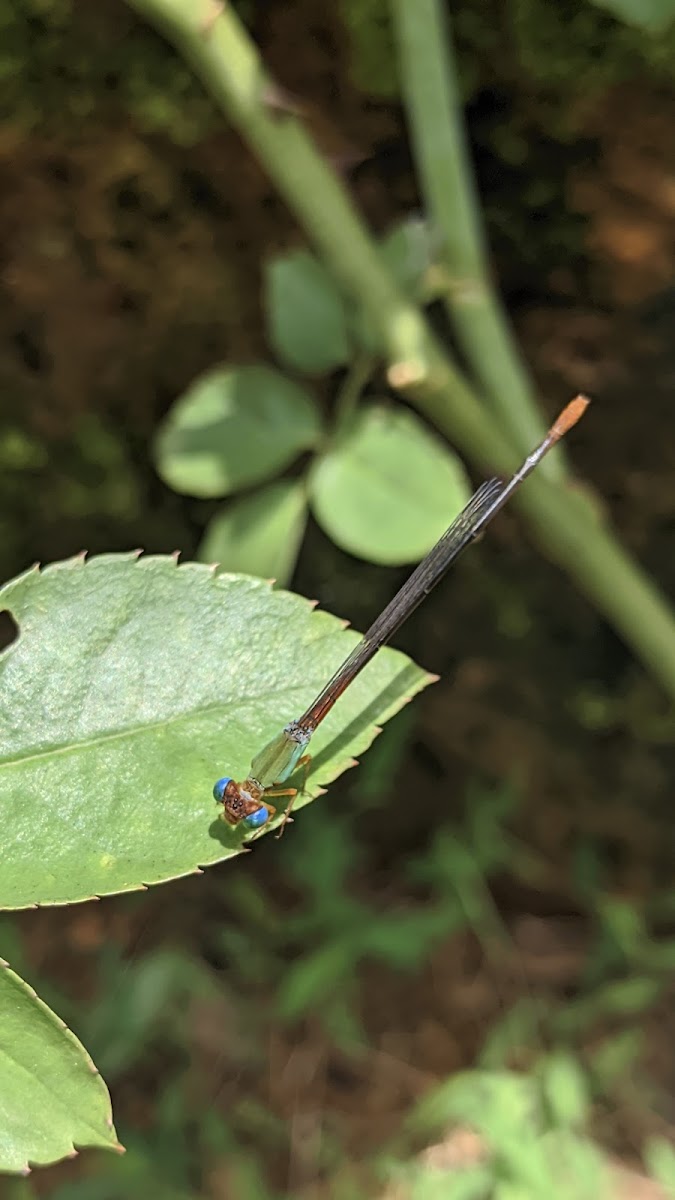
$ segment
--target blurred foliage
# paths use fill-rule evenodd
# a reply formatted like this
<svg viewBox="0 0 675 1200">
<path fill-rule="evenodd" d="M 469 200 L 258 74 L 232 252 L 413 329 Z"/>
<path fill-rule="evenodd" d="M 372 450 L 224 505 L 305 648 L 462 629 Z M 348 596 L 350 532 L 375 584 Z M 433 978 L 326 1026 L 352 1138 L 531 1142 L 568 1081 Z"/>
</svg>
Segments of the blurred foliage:
<svg viewBox="0 0 675 1200">
<path fill-rule="evenodd" d="M 397 96 L 399 90 L 396 49 L 391 20 L 389 0 L 340 0 L 339 10 L 350 37 L 353 81 L 358 88 L 368 94 L 391 99 Z"/>
<path fill-rule="evenodd" d="M 675 28 L 672 11 L 668 20 L 667 4 L 662 4 L 661 24 L 640 21 L 641 10 L 649 15 L 650 6 L 639 0 L 632 4 L 635 20 L 627 25 L 631 3 L 605 3 L 601 8 L 590 0 L 559 0 L 554 5 L 546 0 L 465 0 L 452 6 L 452 18 L 460 57 L 465 99 L 471 99 L 483 87 L 490 88 L 506 81 L 507 74 L 518 67 L 523 73 L 521 84 L 527 80 L 542 85 L 547 93 L 582 95 L 585 102 L 622 80 L 633 80 L 637 71 L 672 79 L 675 68 Z M 366 92 L 390 99 L 398 93 L 397 67 L 389 11 L 389 0 L 341 0 L 341 11 L 351 37 L 354 80 Z"/>
<path fill-rule="evenodd" d="M 563 170 L 574 163 L 574 142 L 596 103 L 617 84 L 648 78 L 669 82 L 674 74 L 675 26 L 662 29 L 658 35 L 636 24 L 626 24 L 589 0 L 503 0 L 465 0 L 451 12 L 464 97 L 473 111 L 470 124 L 481 189 L 489 195 L 485 214 L 497 262 L 518 260 L 522 278 L 541 281 L 552 266 L 574 265 L 580 252 L 582 234 L 579 217 L 561 202 Z M 180 146 L 197 146 L 222 127 L 222 118 L 187 66 L 162 40 L 136 20 L 121 0 L 98 0 L 94 7 L 85 0 L 0 0 L 0 105 L 4 114 L 4 141 L 11 147 L 34 136 L 78 137 L 85 121 L 91 130 L 117 122 L 121 113 L 128 113 L 141 133 L 161 133 Z M 334 19 L 343 21 L 355 85 L 366 94 L 393 99 L 398 93 L 396 54 L 391 35 L 387 0 L 344 0 Z M 264 6 L 252 2 L 235 6 L 256 33 L 256 19 L 264 19 Z M 366 154 L 379 152 L 378 144 L 366 147 Z"/>
<path fill-rule="evenodd" d="M 121 527 L 141 515 L 141 486 L 138 472 L 124 440 L 105 423 L 96 412 L 80 415 L 66 436 L 47 438 L 22 425 L 26 413 L 7 421 L 0 433 L 0 571 L 4 573 L 26 563 L 27 548 L 32 548 L 41 539 L 38 533 L 58 521 L 62 527 L 69 523 L 88 528 L 89 536 L 99 520 L 107 520 Z"/>
<path fill-rule="evenodd" d="M 609 12 L 610 4 L 599 6 L 588 0 L 568 0 L 551 6 L 539 0 L 511 0 L 518 59 L 527 75 L 550 90 L 562 89 L 577 95 L 583 90 L 585 100 L 624 80 L 631 80 L 637 72 L 646 72 L 653 78 L 672 79 L 674 70 L 675 28 L 671 18 L 670 29 L 657 31 L 645 25 L 627 24 L 618 18 L 619 5 L 615 3 L 616 17 Z M 637 14 L 640 6 L 638 2 L 634 7 Z"/>
<path fill-rule="evenodd" d="M 279 369 L 262 364 L 217 367 L 200 376 L 175 402 L 158 432 L 154 451 L 160 475 L 176 491 L 203 498 L 239 496 L 210 518 L 197 554 L 201 561 L 216 562 L 222 570 L 262 574 L 286 586 L 293 575 L 309 511 L 337 545 L 357 557 L 379 564 L 399 565 L 420 560 L 440 538 L 471 493 L 464 466 L 452 450 L 409 409 L 373 395 L 361 403 L 380 360 L 368 350 L 370 335 L 359 314 L 352 314 L 328 272 L 309 251 L 294 251 L 265 263 L 265 311 L 269 339 L 285 369 L 315 378 L 342 369 L 328 430 L 311 384 L 300 384 Z M 432 237 L 423 221 L 408 217 L 380 241 L 380 252 L 402 287 L 423 303 L 446 287 L 444 271 L 432 261 Z M 299 476 L 296 459 L 304 451 L 313 452 L 311 463 Z M 291 465 L 294 477 L 278 480 L 279 472 Z"/>
<path fill-rule="evenodd" d="M 221 119 L 187 67 L 161 40 L 135 20 L 118 0 L 101 0 L 93 7 L 81 0 L 0 0 L 0 104 L 24 132 L 76 128 L 84 118 L 99 118 L 125 108 L 148 133 L 162 131 L 182 146 L 204 137 Z M 641 72 L 671 80 L 675 71 L 675 27 L 664 19 L 658 33 L 639 23 L 639 11 L 631 25 L 617 18 L 623 5 L 615 4 L 616 16 L 588 0 L 567 0 L 553 5 L 546 0 L 465 0 L 452 11 L 467 100 L 483 88 L 516 87 L 515 70 L 523 83 L 536 83 L 547 94 L 584 95 L 584 102 L 622 80 L 633 80 Z M 391 99 L 399 92 L 388 0 L 342 0 L 339 11 L 349 33 L 354 80 L 361 91 Z M 242 17 L 255 24 L 257 3 L 235 4 Z"/>
<path fill-rule="evenodd" d="M 211 103 L 196 84 L 190 68 L 169 52 L 165 43 L 133 19 L 126 8 L 116 3 L 84 4 L 75 0 L 25 0 L 19 5 L 10 0 L 0 0 L 0 107 L 25 134 L 76 130 L 84 119 L 99 121 L 125 108 L 146 132 L 164 131 L 178 144 L 191 144 L 206 134 L 217 116 Z"/>
<path fill-rule="evenodd" d="M 393 905 L 388 889 L 365 884 L 359 811 L 306 811 L 287 842 L 282 878 L 265 883 L 243 870 L 222 877 L 218 917 L 202 922 L 198 946 L 175 945 L 124 958 L 113 943 L 103 941 L 96 953 L 96 999 L 83 1008 L 80 997 L 30 973 L 31 980 L 92 1049 L 96 1061 L 121 1095 L 131 1069 L 138 1080 L 141 1127 L 118 1128 L 128 1153 L 122 1158 L 87 1155 L 87 1170 L 49 1193 L 53 1200 L 91 1200 L 159 1194 L 173 1200 L 210 1194 L 209 1180 L 243 1200 L 288 1195 L 268 1182 L 291 1151 L 292 1123 L 268 1075 L 267 1049 L 271 1037 L 291 1049 L 319 1025 L 323 1054 L 337 1053 L 365 1074 L 379 1052 L 364 1014 L 368 975 L 377 967 L 380 994 L 397 992 L 401 975 L 416 977 L 441 949 L 446 957 L 469 933 L 485 945 L 485 964 L 513 951 L 507 931 L 498 921 L 487 879 L 500 864 L 514 862 L 514 844 L 507 827 L 518 799 L 514 792 L 474 786 L 465 798 L 465 818 L 436 827 L 423 851 L 412 856 Z M 641 1075 L 639 1034 L 633 1021 L 669 982 L 665 968 L 675 952 L 675 940 L 657 936 L 633 904 L 616 901 L 595 888 L 587 896 L 588 913 L 599 912 L 596 945 L 589 948 L 587 963 L 598 964 L 582 987 L 581 1002 L 523 1000 L 520 1016 L 505 1011 L 501 1029 L 483 1030 L 484 1047 L 475 1069 L 454 1072 L 425 1096 L 364 1168 L 411 1197 L 440 1196 L 572 1200 L 605 1196 L 607 1160 L 586 1134 L 594 1105 L 632 1101 L 651 1086 Z M 313 1169 L 342 1177 L 352 1156 L 334 1125 L 329 1103 L 316 1117 L 321 1131 Z M 413 1154 L 421 1142 L 468 1137 L 471 1130 L 472 1155 L 448 1174 Z M 620 997 L 615 973 L 648 962 L 657 967 L 652 990 Z M 655 1137 L 645 1149 L 654 1178 L 672 1177 L 672 1148 Z M 1 918 L 0 938 L 22 970 L 21 947 L 8 917 Z M 597 1049 L 588 1067 L 582 1066 L 579 1050 L 593 1031 Z M 347 1194 L 364 1198 L 380 1193 L 353 1177 Z M 127 900 L 127 911 L 141 913 L 144 899 Z M 283 921 L 278 914 L 279 887 L 286 896 Z M 515 1073 L 513 1063 L 528 1064 L 529 1074 Z M 524 857 L 521 868 L 527 878 L 532 866 Z M 300 1092 L 293 1107 L 309 1103 Z"/>
</svg>

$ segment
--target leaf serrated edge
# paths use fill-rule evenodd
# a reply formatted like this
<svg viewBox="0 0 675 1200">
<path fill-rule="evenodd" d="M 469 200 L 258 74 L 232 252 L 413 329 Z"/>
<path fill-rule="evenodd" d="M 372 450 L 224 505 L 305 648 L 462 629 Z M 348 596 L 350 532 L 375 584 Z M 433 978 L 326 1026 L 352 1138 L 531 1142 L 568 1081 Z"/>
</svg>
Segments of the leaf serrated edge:
<svg viewBox="0 0 675 1200">
<path fill-rule="evenodd" d="M 103 891 L 82 896 L 55 900 L 39 900 L 30 904 L 15 906 L 0 905 L 0 912 L 19 912 L 58 908 L 100 901 L 118 895 L 127 895 L 147 891 L 155 887 L 203 874 L 211 867 L 229 859 L 248 848 L 246 846 L 229 848 L 230 852 L 222 858 L 216 860 L 212 863 L 204 864 L 198 864 L 193 868 L 177 874 L 129 885 L 122 888 L 116 888 L 108 892 Z"/>
<path fill-rule="evenodd" d="M 0 585 L 0 602 L 4 592 L 18 584 L 32 575 L 41 573 L 41 564 L 35 561 L 31 566 L 17 576 Z"/>
<path fill-rule="evenodd" d="M 47 575 L 65 570 L 87 567 L 104 559 L 135 562 L 145 553 L 141 547 L 133 550 L 109 553 L 97 554 L 90 556 L 88 550 L 83 550 L 67 559 L 57 560 L 46 564 L 36 563 L 35 565 L 40 575 Z M 9 582 L 15 584 L 25 577 L 29 571 Z"/>
<path fill-rule="evenodd" d="M 104 1080 L 89 1053 L 66 1023 L 38 994 L 36 990 L 11 967 L 8 961 L 0 957 L 0 967 L 10 974 L 22 990 L 33 999 L 48 1021 L 53 1023 L 58 1029 L 66 1034 L 69 1043 L 80 1055 L 91 1075 L 97 1077 L 105 1094 L 107 1113 L 104 1117 L 104 1124 L 110 1131 L 114 1139 L 107 1147 L 98 1145 L 98 1148 L 106 1148 L 120 1154 L 126 1153 L 126 1149 L 118 1140 L 113 1120 L 111 1097 Z M 41 1167 L 66 1159 L 73 1159 L 80 1154 L 74 1143 L 70 1149 L 64 1152 L 61 1158 L 34 1164 Z M 26 1163 L 10 1173 L 26 1176 L 33 1170 L 27 1160 Z M 89 1148 L 88 1143 L 83 1143 L 84 1147 Z M 92 1149 L 98 1144 L 94 1143 Z"/>
</svg>

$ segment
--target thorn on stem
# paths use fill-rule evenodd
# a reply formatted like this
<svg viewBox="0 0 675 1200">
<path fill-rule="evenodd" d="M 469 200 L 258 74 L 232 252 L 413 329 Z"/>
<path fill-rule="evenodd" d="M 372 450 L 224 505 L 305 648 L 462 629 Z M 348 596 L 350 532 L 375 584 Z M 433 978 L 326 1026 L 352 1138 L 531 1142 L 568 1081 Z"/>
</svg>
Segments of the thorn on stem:
<svg viewBox="0 0 675 1200">
<path fill-rule="evenodd" d="M 398 390 L 422 383 L 426 377 L 427 373 L 425 366 L 419 359 L 393 363 L 387 371 L 387 379 L 391 386 Z"/>
<path fill-rule="evenodd" d="M 211 36 L 216 22 L 223 13 L 225 9 L 225 4 L 220 0 L 210 0 L 209 6 L 207 11 L 199 26 L 199 30 L 201 34 L 205 39 Z"/>
<path fill-rule="evenodd" d="M 284 113 L 298 117 L 306 115 L 306 109 L 300 100 L 273 80 L 266 80 L 262 88 L 261 98 L 264 105 L 273 111 Z"/>
</svg>

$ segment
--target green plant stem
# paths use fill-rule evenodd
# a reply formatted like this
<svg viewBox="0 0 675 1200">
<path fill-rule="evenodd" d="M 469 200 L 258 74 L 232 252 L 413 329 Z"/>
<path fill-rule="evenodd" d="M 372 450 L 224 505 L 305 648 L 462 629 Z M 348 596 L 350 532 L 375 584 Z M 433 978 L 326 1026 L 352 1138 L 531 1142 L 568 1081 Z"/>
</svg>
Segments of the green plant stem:
<svg viewBox="0 0 675 1200">
<path fill-rule="evenodd" d="M 432 222 L 442 236 L 448 272 L 445 300 L 448 313 L 467 358 L 491 408 L 519 450 L 525 453 L 544 433 L 528 375 L 512 337 L 506 317 L 491 280 L 478 198 L 466 143 L 455 61 L 452 52 L 447 6 L 440 0 L 392 0 L 407 116 L 417 165 Z M 551 479 L 562 477 L 560 449 L 541 465 Z"/>
<path fill-rule="evenodd" d="M 217 18 L 213 0 L 127 0 L 130 5 L 165 32 L 192 65 L 218 103 L 262 161 L 281 193 L 348 295 L 363 310 L 380 336 L 382 349 L 389 362 L 388 379 L 466 455 L 503 472 L 517 466 L 517 456 L 438 343 L 420 312 L 400 294 L 352 205 L 343 185 L 317 151 L 298 119 L 265 102 L 270 89 L 257 54 L 231 8 L 224 7 Z M 675 623 L 665 599 L 597 518 L 588 502 L 537 473 L 522 489 L 518 500 L 544 553 L 570 574 L 580 588 L 608 618 L 675 699 Z"/>
<path fill-rule="evenodd" d="M 335 434 L 339 434 L 349 426 L 362 392 L 374 371 L 378 362 L 371 353 L 363 352 L 355 357 L 348 369 L 345 378 L 337 395 L 334 426 Z"/>
</svg>

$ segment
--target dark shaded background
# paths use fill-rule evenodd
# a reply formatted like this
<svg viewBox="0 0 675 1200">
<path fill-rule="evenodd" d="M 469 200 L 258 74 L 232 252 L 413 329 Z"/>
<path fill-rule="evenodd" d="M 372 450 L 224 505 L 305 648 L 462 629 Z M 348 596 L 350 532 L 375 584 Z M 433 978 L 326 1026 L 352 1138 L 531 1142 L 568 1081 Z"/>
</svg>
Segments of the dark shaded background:
<svg viewBox="0 0 675 1200">
<path fill-rule="evenodd" d="M 403 631 L 397 643 L 443 680 L 395 722 L 362 766 L 305 813 L 281 847 L 269 839 L 244 860 L 142 895 L 3 919 L 4 952 L 85 1041 L 111 1086 L 118 1130 L 139 1175 L 117 1182 L 109 1156 L 89 1154 L 35 1177 L 40 1194 L 70 1196 L 71 1181 L 111 1179 L 109 1195 L 157 1195 L 254 1196 L 255 1170 L 291 1194 L 325 1195 L 346 1166 L 367 1162 L 431 1083 L 471 1065 L 513 1002 L 537 999 L 544 1018 L 511 1034 L 506 1060 L 527 1069 L 548 1041 L 547 1015 L 636 968 L 597 936 L 596 899 L 617 897 L 643 915 L 657 942 L 671 932 L 673 722 L 665 698 L 609 627 L 527 541 L 518 518 L 509 512 Z M 222 360 L 249 361 L 267 356 L 260 306 L 261 265 L 271 252 L 297 244 L 301 237 L 257 164 L 191 83 L 187 70 L 119 3 L 78 1 L 6 9 L 7 107 L 0 129 L 0 394 L 0 570 L 7 579 L 34 561 L 132 547 L 193 555 L 212 507 L 171 493 L 152 469 L 151 444 L 158 422 L 195 374 Z M 675 460 L 672 329 L 675 316 L 675 93 L 666 38 L 656 44 L 583 3 L 476 3 L 459 5 L 456 24 L 473 150 L 499 283 L 548 415 L 578 389 L 590 392 L 596 403 L 569 443 L 578 475 L 602 497 L 625 543 L 670 595 L 674 587 Z M 272 73 L 312 108 L 312 127 L 377 232 L 419 205 L 383 11 L 349 3 L 340 8 L 293 0 L 240 7 Z M 357 955 L 300 1017 L 279 1014 L 279 997 L 293 968 L 339 938 L 346 895 L 373 920 L 424 911 L 441 887 L 427 870 L 444 833 L 459 834 L 491 795 L 505 806 L 481 919 L 440 940 L 405 971 L 391 956 Z M 645 1137 L 673 1129 L 672 999 L 664 989 L 650 1005 L 575 1025 L 571 1041 L 582 1062 L 617 1031 L 645 1031 L 638 1056 L 594 1105 L 593 1133 L 610 1152 L 634 1165 Z M 351 560 L 310 527 L 292 586 L 363 628 L 392 593 L 403 575 Z M 337 866 L 320 899 L 308 862 L 330 860 Z"/>
</svg>

